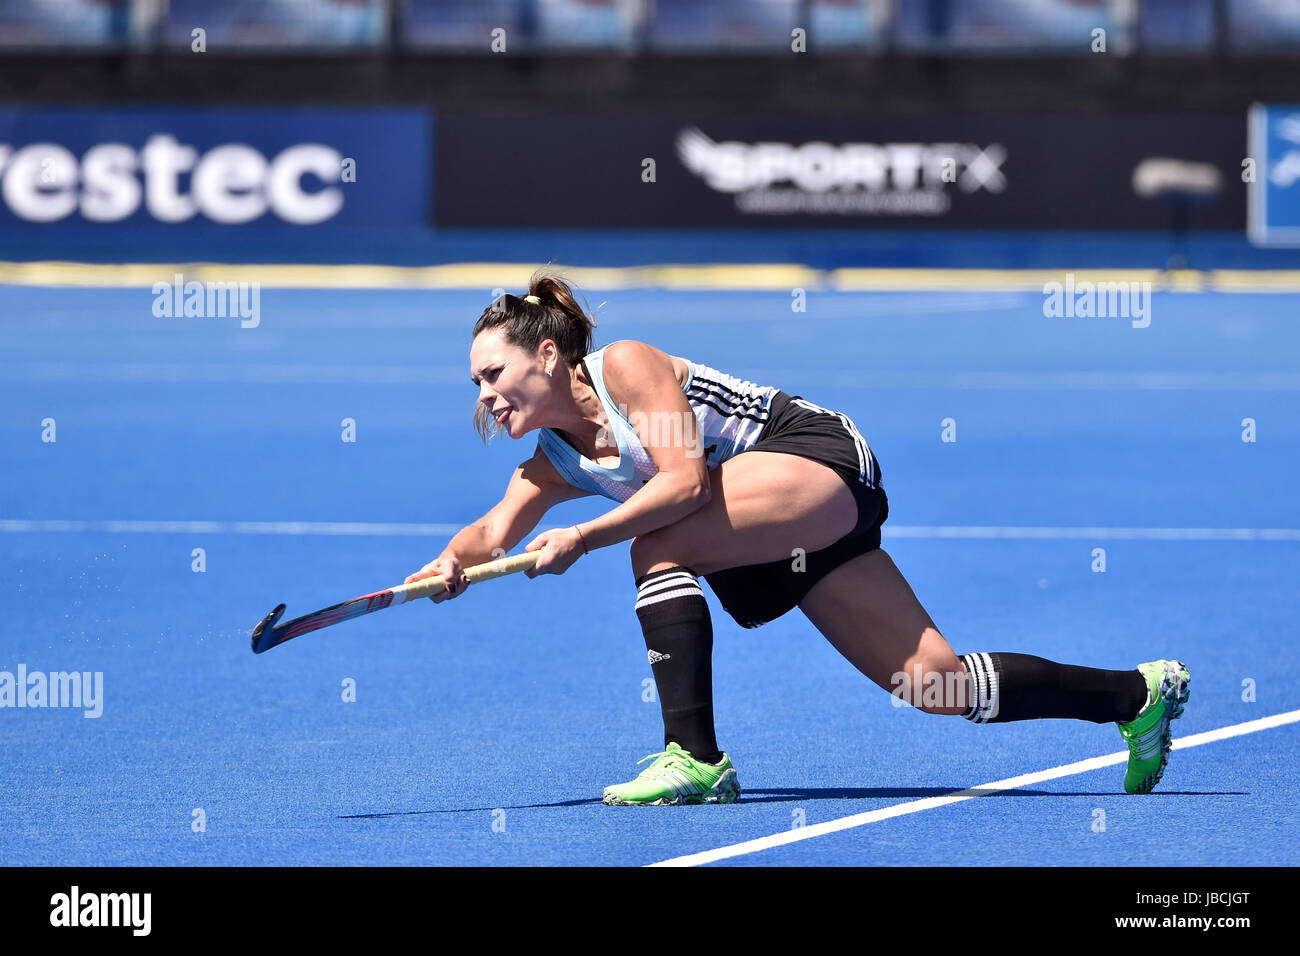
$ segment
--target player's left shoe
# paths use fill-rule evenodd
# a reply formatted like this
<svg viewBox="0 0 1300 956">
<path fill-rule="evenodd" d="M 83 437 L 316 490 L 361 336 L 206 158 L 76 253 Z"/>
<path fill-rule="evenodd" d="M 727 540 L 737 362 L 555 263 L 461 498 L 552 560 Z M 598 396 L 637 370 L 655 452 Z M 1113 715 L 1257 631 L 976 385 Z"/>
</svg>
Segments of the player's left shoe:
<svg viewBox="0 0 1300 956">
<path fill-rule="evenodd" d="M 1147 681 L 1149 693 L 1147 704 L 1133 721 L 1117 724 L 1129 750 L 1129 758 L 1124 782 L 1125 792 L 1141 794 L 1149 793 L 1161 779 L 1172 747 L 1171 722 L 1182 714 L 1189 695 L 1190 673 L 1182 662 L 1174 660 L 1159 660 L 1138 665 L 1138 670 Z"/>
<path fill-rule="evenodd" d="M 653 759 L 653 763 L 638 775 L 636 779 L 627 783 L 609 786 L 604 789 L 603 803 L 612 806 L 672 805 L 734 802 L 741 793 L 735 769 L 725 752 L 718 764 L 710 764 L 696 758 L 674 742 L 669 742 L 665 751 L 644 757 L 638 764 Z"/>
</svg>

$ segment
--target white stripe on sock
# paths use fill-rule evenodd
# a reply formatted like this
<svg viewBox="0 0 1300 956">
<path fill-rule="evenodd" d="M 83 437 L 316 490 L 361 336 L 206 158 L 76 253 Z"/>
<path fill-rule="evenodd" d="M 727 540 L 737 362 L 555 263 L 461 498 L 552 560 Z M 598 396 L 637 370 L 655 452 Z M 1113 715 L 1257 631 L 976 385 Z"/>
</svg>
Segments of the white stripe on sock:
<svg viewBox="0 0 1300 956">
<path fill-rule="evenodd" d="M 979 654 L 968 654 L 964 659 L 968 667 L 969 677 L 974 679 L 971 688 L 974 693 L 975 698 L 972 704 L 973 712 L 969 717 L 972 722 L 981 722 L 981 716 L 988 692 L 987 679 L 984 662 Z"/>
<path fill-rule="evenodd" d="M 675 598 L 682 597 L 697 596 L 703 599 L 703 592 L 696 586 L 676 589 L 663 593 L 655 594 L 639 599 L 634 606 L 634 610 Z"/>
<path fill-rule="evenodd" d="M 638 594 L 649 593 L 671 586 L 693 585 L 698 586 L 698 579 L 689 574 L 682 573 L 669 575 L 649 581 L 644 582 L 638 589 Z"/>
<path fill-rule="evenodd" d="M 986 664 L 989 684 L 989 695 L 981 722 L 987 723 L 997 714 L 999 703 L 999 695 L 1000 687 L 998 674 L 989 653 L 980 652 Z"/>
</svg>

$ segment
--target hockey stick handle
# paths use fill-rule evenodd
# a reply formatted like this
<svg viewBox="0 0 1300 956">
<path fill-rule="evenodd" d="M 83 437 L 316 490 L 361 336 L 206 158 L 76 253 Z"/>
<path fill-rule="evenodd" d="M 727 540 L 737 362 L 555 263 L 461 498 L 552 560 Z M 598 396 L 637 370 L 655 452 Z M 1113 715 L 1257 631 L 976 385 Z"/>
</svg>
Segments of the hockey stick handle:
<svg viewBox="0 0 1300 956">
<path fill-rule="evenodd" d="M 474 583 L 504 576 L 531 568 L 543 552 L 539 550 L 505 557 L 468 568 L 463 571 L 470 583 Z M 394 605 L 421 598 L 435 596 L 447 590 L 445 576 L 440 575 L 392 588 Z"/>
</svg>

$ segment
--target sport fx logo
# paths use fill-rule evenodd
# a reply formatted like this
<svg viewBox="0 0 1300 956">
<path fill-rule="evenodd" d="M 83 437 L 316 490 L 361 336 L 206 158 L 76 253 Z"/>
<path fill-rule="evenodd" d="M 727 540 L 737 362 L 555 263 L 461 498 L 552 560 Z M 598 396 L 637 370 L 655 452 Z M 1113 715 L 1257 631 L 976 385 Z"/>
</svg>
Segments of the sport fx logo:
<svg viewBox="0 0 1300 956">
<path fill-rule="evenodd" d="M 952 181 L 967 194 L 981 190 L 1000 194 L 1008 185 L 1001 167 L 1007 157 L 1006 149 L 996 142 L 983 147 L 972 143 L 833 143 L 817 141 L 803 143 L 716 141 L 693 126 L 678 133 L 677 152 L 684 165 L 718 191 L 734 193 L 763 188 L 787 181 L 804 190 L 813 192 L 859 188 L 874 192 L 938 189 Z"/>
</svg>

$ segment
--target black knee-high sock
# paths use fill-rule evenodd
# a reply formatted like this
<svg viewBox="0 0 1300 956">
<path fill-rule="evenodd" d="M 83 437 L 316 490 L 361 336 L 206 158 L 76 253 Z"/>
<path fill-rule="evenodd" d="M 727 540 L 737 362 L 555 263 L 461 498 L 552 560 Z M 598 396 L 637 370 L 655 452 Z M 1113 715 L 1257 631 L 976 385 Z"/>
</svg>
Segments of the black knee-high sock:
<svg viewBox="0 0 1300 956">
<path fill-rule="evenodd" d="M 1139 670 L 1108 670 L 1061 664 L 1035 656 L 1015 653 L 982 653 L 965 654 L 962 658 L 968 671 L 970 708 L 962 715 L 974 722 L 1004 722 L 1043 718 L 1071 718 L 1099 723 L 1132 721 L 1148 701 L 1148 685 Z"/>
<path fill-rule="evenodd" d="M 666 744 L 675 742 L 699 759 L 715 764 L 721 758 L 716 741 L 713 716 L 711 661 L 713 634 L 710 612 L 695 574 L 688 568 L 676 566 L 647 574 L 637 579 L 636 612 L 641 623 L 662 709 Z"/>
</svg>

